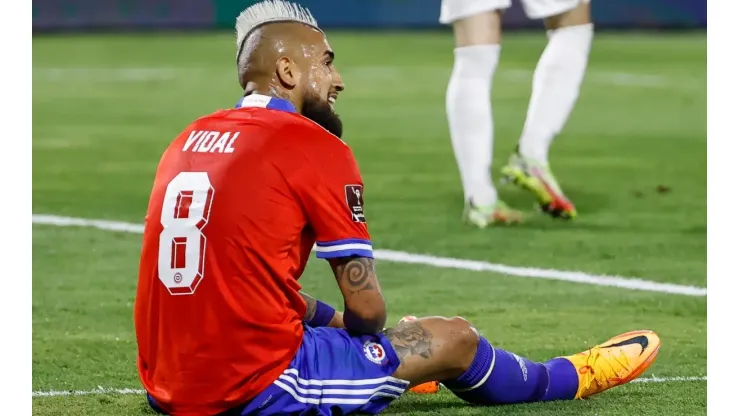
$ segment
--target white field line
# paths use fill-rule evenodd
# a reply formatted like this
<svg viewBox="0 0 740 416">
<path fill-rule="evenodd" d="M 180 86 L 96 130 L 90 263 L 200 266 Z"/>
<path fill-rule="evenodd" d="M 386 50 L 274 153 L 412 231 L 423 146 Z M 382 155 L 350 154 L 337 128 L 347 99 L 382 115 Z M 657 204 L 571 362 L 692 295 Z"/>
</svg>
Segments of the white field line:
<svg viewBox="0 0 740 416">
<path fill-rule="evenodd" d="M 100 394 L 119 395 L 145 394 L 144 389 L 122 388 L 106 388 L 99 385 L 97 388 L 85 391 L 81 390 L 61 390 L 39 391 L 32 391 L 32 397 L 47 397 L 70 396 L 80 396 Z"/>
<path fill-rule="evenodd" d="M 48 397 L 71 396 L 80 396 L 104 394 L 111 395 L 145 395 L 144 389 L 124 388 L 108 388 L 99 386 L 91 390 L 74 390 L 76 391 L 66 390 L 32 391 L 32 397 Z M 681 382 L 694 382 L 707 380 L 707 376 L 685 377 L 653 377 L 639 378 L 632 381 L 632 383 L 658 383 Z"/>
<path fill-rule="evenodd" d="M 530 267 L 518 267 L 473 260 L 451 258 L 389 250 L 377 249 L 373 251 L 376 259 L 400 263 L 413 264 L 419 264 L 432 267 L 496 273 L 513 276 L 563 281 L 601 286 L 615 287 L 634 290 L 703 297 L 707 296 L 707 289 L 702 287 L 689 286 L 656 282 L 637 278 L 605 275 L 595 275 L 577 271 L 568 271 L 536 268 Z M 139 234 L 143 232 L 143 225 L 123 222 L 66 217 L 53 215 L 33 215 L 33 224 L 64 226 L 91 227 L 109 231 L 115 231 Z"/>
<path fill-rule="evenodd" d="M 161 81 L 198 76 L 206 76 L 215 71 L 221 71 L 221 67 L 185 67 L 181 68 L 169 67 L 131 67 L 127 68 L 83 67 L 33 67 L 33 75 L 41 78 L 46 81 L 60 81 L 79 80 L 87 82 L 138 82 Z M 610 71 L 588 70 L 585 81 L 605 85 L 631 87 L 656 88 L 682 88 L 687 82 L 698 80 L 684 76 L 670 77 L 664 75 Z M 380 66 L 361 66 L 349 67 L 344 70 L 342 74 L 366 78 L 403 79 L 406 72 L 449 74 L 451 67 L 438 66 L 410 67 Z M 516 69 L 502 68 L 496 72 L 496 77 L 511 81 L 531 82 L 533 74 L 533 69 Z"/>
<path fill-rule="evenodd" d="M 674 377 L 660 377 L 653 376 L 649 377 L 645 377 L 636 379 L 631 382 L 634 383 L 655 383 L 678 382 L 686 382 L 703 381 L 707 381 L 707 376 L 696 376 L 688 377 L 684 376 Z"/>
</svg>

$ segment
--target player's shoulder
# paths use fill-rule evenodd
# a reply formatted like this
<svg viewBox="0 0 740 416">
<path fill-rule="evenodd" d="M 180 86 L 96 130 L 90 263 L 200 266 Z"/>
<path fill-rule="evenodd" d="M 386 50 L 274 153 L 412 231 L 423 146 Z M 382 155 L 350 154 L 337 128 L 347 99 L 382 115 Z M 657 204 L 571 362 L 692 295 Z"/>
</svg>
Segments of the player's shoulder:
<svg viewBox="0 0 740 416">
<path fill-rule="evenodd" d="M 234 142 L 238 136 L 240 142 L 246 138 L 251 143 L 260 143 L 262 151 L 272 152 L 287 160 L 297 163 L 301 159 L 308 162 L 329 159 L 353 159 L 352 151 L 346 143 L 315 122 L 297 113 L 256 107 L 246 107 L 244 108 L 219 110 L 198 118 L 189 124 L 173 143 L 171 147 L 180 147 L 183 151 L 212 152 L 211 143 L 216 140 L 215 136 L 229 134 L 227 145 Z M 237 153 L 232 146 L 225 146 L 226 151 Z M 221 148 L 213 146 L 217 151 Z"/>
<path fill-rule="evenodd" d="M 232 123 L 237 125 L 252 124 L 260 124 L 272 131 L 286 135 L 288 139 L 293 138 L 299 139 L 307 135 L 312 138 L 343 146 L 348 146 L 345 142 L 315 122 L 298 113 L 257 107 L 247 107 L 249 108 L 222 109 L 200 117 L 193 121 L 190 125 L 203 124 Z"/>
<path fill-rule="evenodd" d="M 190 122 L 182 131 L 178 139 L 182 140 L 195 132 L 201 131 L 213 133 L 230 131 L 232 135 L 247 133 L 251 137 L 259 136 L 262 137 L 268 137 L 280 130 L 281 126 L 286 123 L 284 116 L 277 111 L 272 111 L 259 108 L 247 108 L 243 109 L 220 109 L 208 114 L 203 115 Z"/>
<path fill-rule="evenodd" d="M 260 126 L 270 130 L 275 130 L 276 126 L 280 124 L 280 114 L 272 114 L 277 112 L 267 110 L 259 108 L 252 108 L 238 109 L 231 108 L 227 109 L 220 109 L 200 117 L 191 122 L 190 126 L 199 125 L 209 125 L 213 126 L 222 125 L 228 125 L 234 128 L 252 126 Z"/>
</svg>

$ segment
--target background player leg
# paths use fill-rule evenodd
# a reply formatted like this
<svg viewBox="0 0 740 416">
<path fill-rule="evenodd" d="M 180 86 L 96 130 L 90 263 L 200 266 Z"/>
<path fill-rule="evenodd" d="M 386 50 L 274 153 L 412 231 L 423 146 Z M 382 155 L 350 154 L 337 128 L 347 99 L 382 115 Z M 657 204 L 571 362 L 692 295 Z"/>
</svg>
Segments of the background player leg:
<svg viewBox="0 0 740 416">
<path fill-rule="evenodd" d="M 554 138 L 564 127 L 578 98 L 581 85 L 587 66 L 593 34 L 593 27 L 590 16 L 590 4 L 574 1 L 573 8 L 564 12 L 544 19 L 548 34 L 548 43 L 541 56 L 534 73 L 531 97 L 523 130 L 519 141 L 518 150 L 511 158 L 509 164 L 503 170 L 504 175 L 519 185 L 535 194 L 543 210 L 557 217 L 571 218 L 576 215 L 575 207 L 565 196 L 549 168 L 548 158 L 550 146 Z M 529 5 L 528 12 L 538 13 L 536 8 L 548 4 L 531 0 L 524 5 Z"/>
<path fill-rule="evenodd" d="M 459 397 L 469 402 L 479 404 L 495 404 L 574 399 L 584 397 L 630 381 L 646 370 L 654 360 L 660 345 L 657 335 L 650 331 L 636 331 L 621 335 L 585 352 L 568 357 L 556 358 L 543 363 L 534 362 L 510 352 L 495 348 L 463 318 L 452 318 L 430 317 L 400 323 L 397 327 L 386 330 L 386 334 L 402 363 L 393 376 L 410 382 L 412 386 L 438 379 Z"/>
<path fill-rule="evenodd" d="M 464 17 L 452 22 L 456 44 L 454 52 L 454 64 L 446 95 L 446 108 L 451 139 L 463 186 L 466 203 L 464 217 L 465 221 L 481 227 L 498 222 L 507 223 L 521 221 L 521 214 L 509 208 L 500 201 L 491 179 L 491 167 L 493 155 L 493 117 L 490 99 L 492 82 L 499 61 L 500 45 L 500 12 L 495 10 L 490 10 Z"/>
</svg>

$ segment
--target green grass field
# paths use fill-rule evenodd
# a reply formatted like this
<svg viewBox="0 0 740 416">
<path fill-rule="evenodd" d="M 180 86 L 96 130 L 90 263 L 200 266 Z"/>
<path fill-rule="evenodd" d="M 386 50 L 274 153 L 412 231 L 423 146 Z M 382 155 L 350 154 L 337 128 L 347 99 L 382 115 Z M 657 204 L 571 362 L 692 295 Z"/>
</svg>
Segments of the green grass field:
<svg viewBox="0 0 740 416">
<path fill-rule="evenodd" d="M 366 182 L 366 213 L 375 247 L 503 264 L 635 277 L 659 282 L 706 287 L 706 36 L 700 35 L 597 34 L 580 100 L 567 127 L 552 147 L 551 162 L 567 193 L 578 206 L 580 218 L 568 224 L 535 214 L 530 196 L 504 185 L 499 192 L 509 203 L 534 214 L 524 226 L 483 230 L 467 228 L 461 222 L 462 196 L 445 120 L 444 95 L 452 61 L 450 36 L 441 33 L 387 34 L 329 33 L 347 88 L 336 105 L 345 123 L 345 137 L 356 153 Z M 35 213 L 142 223 L 157 161 L 170 140 L 193 118 L 234 104 L 240 96 L 234 66 L 233 38 L 229 35 L 151 35 L 35 37 L 33 41 L 33 209 Z M 662 354 L 645 375 L 665 378 L 706 376 L 707 297 L 686 296 L 381 261 L 378 269 L 392 322 L 405 315 L 462 315 L 473 321 L 495 345 L 538 360 L 574 353 L 624 331 L 649 328 L 662 335 Z M 142 395 L 116 393 L 43 397 L 38 392 L 141 388 L 136 371 L 132 312 L 141 235 L 97 229 L 33 225 L 33 414 L 116 415 L 151 414 Z M 707 385 L 702 380 L 628 384 L 585 401 L 473 408 L 446 392 L 431 396 L 407 395 L 389 408 L 387 414 L 404 415 L 677 415 L 705 414 Z M 546 40 L 543 34 L 506 34 L 493 94 L 496 121 L 495 176 L 516 143 L 526 113 L 532 71 Z M 307 291 L 335 304 L 341 299 L 327 265 L 313 259 L 301 281 Z M 656 192 L 659 185 L 670 187 L 670 193 Z"/>
</svg>

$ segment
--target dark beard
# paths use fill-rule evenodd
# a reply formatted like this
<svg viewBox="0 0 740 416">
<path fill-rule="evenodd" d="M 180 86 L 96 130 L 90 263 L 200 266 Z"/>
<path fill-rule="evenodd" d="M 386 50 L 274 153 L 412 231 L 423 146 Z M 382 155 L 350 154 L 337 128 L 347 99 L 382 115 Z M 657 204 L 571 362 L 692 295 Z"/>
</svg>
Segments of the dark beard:
<svg viewBox="0 0 740 416">
<path fill-rule="evenodd" d="M 336 136 L 340 138 L 342 137 L 343 124 L 338 115 L 333 110 L 327 101 L 323 101 L 316 97 L 306 97 L 303 102 L 301 114 L 305 117 L 315 122 Z"/>
</svg>

